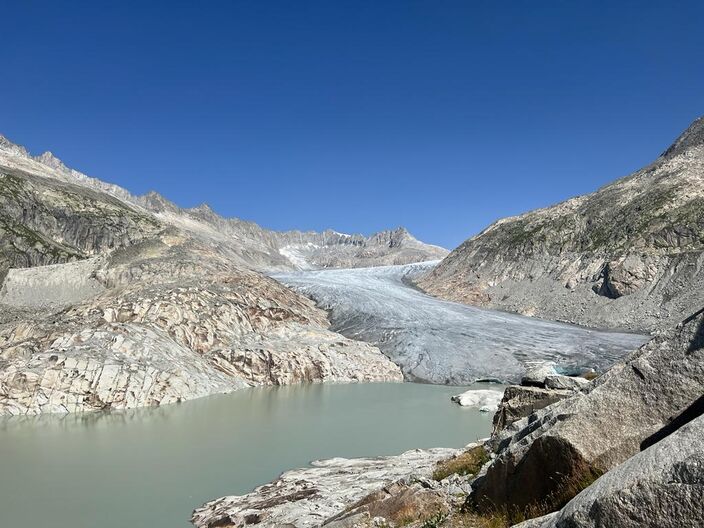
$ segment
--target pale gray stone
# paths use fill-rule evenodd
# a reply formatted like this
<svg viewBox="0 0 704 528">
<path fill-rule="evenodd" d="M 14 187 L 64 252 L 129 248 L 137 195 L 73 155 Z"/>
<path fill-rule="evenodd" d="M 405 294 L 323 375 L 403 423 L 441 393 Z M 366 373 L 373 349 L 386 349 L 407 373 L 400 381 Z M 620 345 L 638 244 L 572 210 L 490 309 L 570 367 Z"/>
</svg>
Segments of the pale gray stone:
<svg viewBox="0 0 704 528">
<path fill-rule="evenodd" d="M 309 528 L 321 526 L 366 496 L 401 479 L 406 481 L 395 485 L 408 488 L 414 480 L 429 478 L 438 462 L 459 452 L 452 449 L 410 450 L 398 456 L 373 458 L 351 459 L 337 458 L 313 462 L 310 468 L 287 471 L 273 482 L 259 487 L 247 495 L 223 497 L 207 503 L 194 511 L 191 521 L 196 527 L 203 528 L 219 524 L 236 526 L 255 524 L 262 528 L 272 528 L 286 526 L 293 528 Z M 363 512 L 332 525 L 339 527 L 371 522 L 372 518 Z"/>
<path fill-rule="evenodd" d="M 589 385 L 589 381 L 583 378 L 560 375 L 551 375 L 546 377 L 544 381 L 545 387 L 549 389 L 572 390 L 580 390 Z"/>
</svg>

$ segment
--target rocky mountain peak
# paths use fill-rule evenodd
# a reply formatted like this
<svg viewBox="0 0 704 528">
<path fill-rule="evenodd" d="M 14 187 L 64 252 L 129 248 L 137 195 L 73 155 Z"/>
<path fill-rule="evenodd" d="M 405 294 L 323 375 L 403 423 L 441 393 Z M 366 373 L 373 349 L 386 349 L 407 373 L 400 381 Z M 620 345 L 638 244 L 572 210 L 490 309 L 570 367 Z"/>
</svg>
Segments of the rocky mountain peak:
<svg viewBox="0 0 704 528">
<path fill-rule="evenodd" d="M 54 169 L 68 172 L 70 169 L 57 157 L 50 151 L 47 151 L 38 156 L 34 157 L 35 160 Z"/>
<path fill-rule="evenodd" d="M 661 156 L 668 158 L 682 153 L 691 148 L 704 145 L 704 115 L 694 121 L 675 141 Z"/>
<path fill-rule="evenodd" d="M 14 143 L 5 137 L 4 135 L 0 134 L 0 151 L 3 151 L 7 153 L 16 155 L 24 157 L 29 157 L 28 151 L 23 147 Z"/>
<path fill-rule="evenodd" d="M 155 191 L 150 191 L 138 198 L 139 204 L 149 210 L 157 213 L 167 211 L 176 212 L 180 209 L 176 204 L 167 199 L 163 196 Z"/>
<path fill-rule="evenodd" d="M 416 240 L 405 227 L 401 226 L 395 229 L 382 231 L 373 235 L 372 238 L 376 243 L 386 245 L 391 248 L 401 246 L 403 243 Z"/>
<path fill-rule="evenodd" d="M 197 206 L 186 210 L 189 214 L 207 221 L 213 223 L 223 220 L 223 218 L 219 215 L 206 203 L 203 203 Z"/>
</svg>

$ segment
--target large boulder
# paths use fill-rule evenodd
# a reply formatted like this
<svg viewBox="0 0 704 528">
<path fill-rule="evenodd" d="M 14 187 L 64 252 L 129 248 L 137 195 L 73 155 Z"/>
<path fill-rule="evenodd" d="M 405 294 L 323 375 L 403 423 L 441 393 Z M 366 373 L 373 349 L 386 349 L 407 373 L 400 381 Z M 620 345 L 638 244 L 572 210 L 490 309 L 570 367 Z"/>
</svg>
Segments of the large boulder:
<svg viewBox="0 0 704 528">
<path fill-rule="evenodd" d="M 576 377 L 561 375 L 550 375 L 545 378 L 544 382 L 547 389 L 572 390 L 580 390 L 586 387 L 590 383 L 587 379 L 580 377 Z"/>
<path fill-rule="evenodd" d="M 538 362 L 534 362 L 528 365 L 521 379 L 521 385 L 528 386 L 536 386 L 543 387 L 545 384 L 546 377 L 558 375 L 558 373 L 553 362 L 546 362 L 540 361 Z"/>
<path fill-rule="evenodd" d="M 507 506 L 522 508 L 554 499 L 562 494 L 566 482 L 585 482 L 623 462 L 639 451 L 641 442 L 663 427 L 704 393 L 704 315 L 703 310 L 691 316 L 675 327 L 654 338 L 592 383 L 586 391 L 546 408 L 515 424 L 517 432 L 498 443 L 496 458 L 483 477 L 476 481 L 471 499 L 473 506 L 480 509 Z"/>
<path fill-rule="evenodd" d="M 493 418 L 493 426 L 492 439 L 495 440 L 501 436 L 506 436 L 509 432 L 516 432 L 511 426 L 522 419 L 531 415 L 537 411 L 573 395 L 573 390 L 557 390 L 534 387 L 510 386 L 505 389 L 503 397 L 499 403 L 498 409 Z"/>
<path fill-rule="evenodd" d="M 661 441 L 638 454 L 600 478 L 593 484 L 574 498 L 558 512 L 520 524 L 517 528 L 591 528 L 608 527 L 631 528 L 698 528 L 704 525 L 704 416 L 700 416 Z"/>
</svg>

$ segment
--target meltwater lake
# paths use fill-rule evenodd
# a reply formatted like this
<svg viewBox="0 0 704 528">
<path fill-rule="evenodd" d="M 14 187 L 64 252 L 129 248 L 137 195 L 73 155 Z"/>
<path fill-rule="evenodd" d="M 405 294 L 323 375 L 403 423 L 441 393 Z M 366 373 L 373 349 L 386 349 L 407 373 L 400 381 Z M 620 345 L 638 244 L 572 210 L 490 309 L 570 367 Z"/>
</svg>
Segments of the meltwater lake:
<svg viewBox="0 0 704 528">
<path fill-rule="evenodd" d="M 6 418 L 0 419 L 0 527 L 39 526 L 62 528 L 147 526 L 151 528 L 188 527 L 191 511 L 206 501 L 225 495 L 242 494 L 277 477 L 284 470 L 306 466 L 311 460 L 338 456 L 349 457 L 389 455 L 420 447 L 460 447 L 489 434 L 492 415 L 451 403 L 450 397 L 469 388 L 409 383 L 382 383 L 378 384 L 314 385 L 248 389 L 174 405 L 120 412 Z M 504 388 L 482 384 L 476 388 Z"/>
</svg>

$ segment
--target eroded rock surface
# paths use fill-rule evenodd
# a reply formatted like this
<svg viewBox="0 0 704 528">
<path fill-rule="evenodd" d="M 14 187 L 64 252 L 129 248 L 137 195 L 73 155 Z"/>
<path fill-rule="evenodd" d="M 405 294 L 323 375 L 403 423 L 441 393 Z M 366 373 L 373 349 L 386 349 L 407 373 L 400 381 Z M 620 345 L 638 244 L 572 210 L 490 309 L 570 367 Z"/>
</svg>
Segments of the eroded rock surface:
<svg viewBox="0 0 704 528">
<path fill-rule="evenodd" d="M 63 266 L 69 267 L 76 282 L 83 284 L 91 281 L 100 286 L 80 302 L 71 303 L 76 290 L 68 289 L 70 299 L 57 297 L 58 305 L 19 314 L 0 325 L 0 414 L 28 414 L 126 408 L 175 402 L 253 385 L 279 385 L 302 382 L 401 381 L 400 370 L 377 349 L 330 332 L 325 314 L 309 301 L 269 278 L 234 265 L 213 250 L 184 236 L 168 235 L 158 242 L 150 242 L 121 250 L 92 266 L 61 265 L 23 270 L 24 282 L 39 290 L 43 279 L 51 285 Z M 13 288 L 3 298 L 6 302 L 17 300 L 23 309 L 28 298 L 17 297 Z M 90 276 L 78 278 L 77 269 Z M 19 308 L 7 303 L 8 310 Z"/>
<path fill-rule="evenodd" d="M 552 404 L 574 395 L 573 390 L 559 390 L 528 386 L 509 386 L 505 390 L 501 399 L 498 403 L 498 407 L 493 419 L 493 427 L 492 438 L 497 439 L 516 432 L 513 424 Z"/>
<path fill-rule="evenodd" d="M 199 528 L 226 527 L 236 528 L 255 524 L 262 528 L 276 527 L 309 528 L 325 525 L 338 528 L 369 522 L 375 513 L 392 512 L 398 513 L 405 503 L 410 514 L 422 506 L 430 509 L 443 505 L 444 495 L 431 489 L 430 476 L 438 462 L 458 452 L 452 449 L 411 450 L 398 456 L 355 459 L 337 458 L 313 462 L 310 468 L 288 471 L 276 480 L 258 488 L 246 495 L 225 497 L 209 502 L 193 512 L 192 523 Z"/>
</svg>

